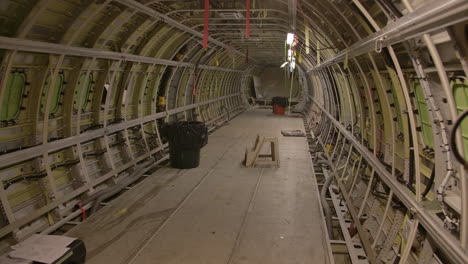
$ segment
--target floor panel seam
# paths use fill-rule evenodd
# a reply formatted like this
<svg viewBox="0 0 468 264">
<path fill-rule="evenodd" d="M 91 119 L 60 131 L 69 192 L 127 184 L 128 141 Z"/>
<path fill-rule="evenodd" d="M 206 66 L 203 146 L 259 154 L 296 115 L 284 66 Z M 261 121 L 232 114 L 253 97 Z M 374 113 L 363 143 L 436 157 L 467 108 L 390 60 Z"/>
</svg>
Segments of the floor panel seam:
<svg viewBox="0 0 468 264">
<path fill-rule="evenodd" d="M 241 241 L 243 233 L 244 233 L 247 221 L 251 211 L 252 211 L 254 203 L 262 177 L 265 169 L 263 167 L 260 172 L 254 189 L 250 200 L 249 205 L 243 219 L 240 229 L 236 238 L 236 241 L 229 258 L 227 264 L 231 264 L 234 259 L 235 256 Z"/>
<path fill-rule="evenodd" d="M 124 262 L 125 263 L 129 264 L 133 262 L 140 254 L 146 247 L 158 234 L 164 227 L 183 206 L 189 199 L 192 195 L 203 183 L 213 171 L 229 150 L 236 144 L 238 140 L 242 138 L 242 133 L 237 139 L 237 140 L 232 143 L 221 155 L 216 162 L 211 168 L 193 189 L 191 190 L 174 211 L 155 231 L 146 241 L 135 254 L 130 255 Z"/>
</svg>

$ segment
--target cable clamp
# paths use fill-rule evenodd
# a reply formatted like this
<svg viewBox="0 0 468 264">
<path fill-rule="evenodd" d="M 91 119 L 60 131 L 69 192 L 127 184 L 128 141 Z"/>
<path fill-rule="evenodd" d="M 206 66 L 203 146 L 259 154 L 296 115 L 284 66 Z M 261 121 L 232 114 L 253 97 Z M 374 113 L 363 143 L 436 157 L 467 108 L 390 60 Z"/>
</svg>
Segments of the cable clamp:
<svg viewBox="0 0 468 264">
<path fill-rule="evenodd" d="M 382 37 L 377 40 L 376 41 L 375 46 L 375 50 L 377 53 L 381 53 L 383 48 L 383 41 L 384 41 L 386 37 Z"/>
</svg>

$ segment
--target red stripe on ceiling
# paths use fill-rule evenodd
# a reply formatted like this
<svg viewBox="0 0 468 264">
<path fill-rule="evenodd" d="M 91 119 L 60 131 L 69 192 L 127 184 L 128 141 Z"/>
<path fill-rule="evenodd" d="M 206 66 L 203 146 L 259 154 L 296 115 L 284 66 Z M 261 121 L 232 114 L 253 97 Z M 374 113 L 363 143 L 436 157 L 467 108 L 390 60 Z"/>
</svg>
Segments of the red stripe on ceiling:
<svg viewBox="0 0 468 264">
<path fill-rule="evenodd" d="M 203 48 L 207 48 L 208 44 L 208 32 L 209 14 L 209 0 L 205 0 L 205 5 L 204 22 L 204 31 L 203 44 Z"/>
<path fill-rule="evenodd" d="M 301 5 L 300 0 L 296 0 L 297 5 L 300 12 L 303 14 L 305 20 L 305 14 L 303 10 Z"/>
<path fill-rule="evenodd" d="M 250 2 L 251 2 L 250 0 L 246 0 L 246 39 L 249 39 L 250 35 Z"/>
</svg>

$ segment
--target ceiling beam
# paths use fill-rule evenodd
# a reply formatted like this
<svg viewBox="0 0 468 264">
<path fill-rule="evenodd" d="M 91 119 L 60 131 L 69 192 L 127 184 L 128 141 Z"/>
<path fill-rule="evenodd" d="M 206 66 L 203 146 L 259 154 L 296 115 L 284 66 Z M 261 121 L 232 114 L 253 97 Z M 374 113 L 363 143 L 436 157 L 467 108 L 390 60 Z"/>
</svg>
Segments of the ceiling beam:
<svg viewBox="0 0 468 264">
<path fill-rule="evenodd" d="M 102 59 L 121 60 L 142 63 L 163 65 L 179 67 L 185 67 L 194 68 L 196 65 L 192 63 L 182 62 L 131 54 L 100 50 L 96 49 L 71 46 L 67 45 L 50 43 L 23 39 L 4 37 L 0 36 L 0 49 L 12 50 L 16 50 L 49 54 L 53 54 L 69 56 L 88 57 L 93 57 Z M 234 72 L 243 73 L 243 71 L 220 67 L 204 65 L 199 65 L 198 68 L 208 70 L 214 70 L 228 72 Z"/>
<path fill-rule="evenodd" d="M 468 1 L 464 0 L 447 0 L 443 1 L 437 0 L 433 0 L 412 13 L 408 14 L 389 24 L 380 30 L 362 39 L 328 59 L 321 63 L 321 65 L 307 70 L 309 72 L 328 67 L 343 61 L 348 53 L 348 58 L 356 57 L 376 50 L 376 46 L 383 48 L 392 45 L 423 35 L 423 34 L 433 32 L 464 21 L 468 21 Z"/>
</svg>

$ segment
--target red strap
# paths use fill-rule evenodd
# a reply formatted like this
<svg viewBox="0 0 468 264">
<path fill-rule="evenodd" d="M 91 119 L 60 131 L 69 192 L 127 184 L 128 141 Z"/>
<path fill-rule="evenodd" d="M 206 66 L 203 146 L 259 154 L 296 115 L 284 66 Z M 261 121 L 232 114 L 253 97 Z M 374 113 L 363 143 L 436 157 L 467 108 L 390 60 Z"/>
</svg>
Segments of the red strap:
<svg viewBox="0 0 468 264">
<path fill-rule="evenodd" d="M 208 44 L 208 32 L 209 14 L 209 0 L 205 0 L 205 5 L 204 22 L 204 31 L 203 44 L 203 48 L 207 48 Z"/>
<path fill-rule="evenodd" d="M 80 201 L 77 205 L 79 206 L 79 209 L 82 213 L 82 221 L 85 221 L 87 217 L 86 210 L 82 207 L 82 203 Z"/>
<path fill-rule="evenodd" d="M 250 0 L 246 0 L 246 39 L 249 39 L 250 35 L 250 2 L 251 2 Z"/>
<path fill-rule="evenodd" d="M 305 16 L 304 12 L 301 5 L 300 0 L 296 0 L 297 5 L 300 12 Z"/>
</svg>

